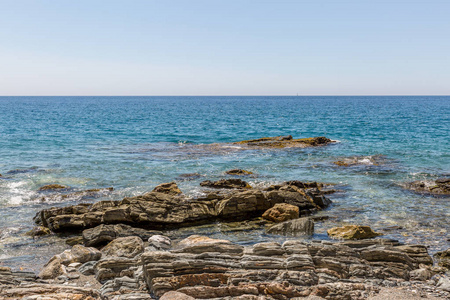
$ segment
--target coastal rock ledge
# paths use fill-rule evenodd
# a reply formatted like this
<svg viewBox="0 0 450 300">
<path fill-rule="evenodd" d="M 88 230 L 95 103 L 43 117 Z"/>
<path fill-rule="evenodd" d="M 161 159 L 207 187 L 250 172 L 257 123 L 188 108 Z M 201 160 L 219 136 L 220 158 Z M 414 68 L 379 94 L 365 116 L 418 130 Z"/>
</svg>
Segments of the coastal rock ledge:
<svg viewBox="0 0 450 300">
<path fill-rule="evenodd" d="M 410 290 L 410 295 L 436 295 L 446 300 L 450 294 L 438 284 L 428 285 L 432 277 L 439 277 L 439 282 L 449 279 L 436 274 L 436 270 L 425 246 L 415 245 L 400 245 L 398 241 L 383 239 L 338 242 L 290 240 L 283 243 L 265 242 L 249 246 L 238 245 L 229 241 L 194 235 L 174 244 L 165 236 L 150 237 L 146 243 L 136 236 L 112 242 L 102 250 L 102 256 L 92 256 L 92 261 L 73 259 L 61 261 L 61 267 L 66 274 L 46 281 L 22 272 L 13 272 L 8 268 L 0 268 L 0 300 L 21 299 L 76 299 L 129 300 L 142 299 L 204 299 L 225 300 L 238 299 L 261 300 L 298 299 L 311 296 L 315 299 L 371 299 L 386 287 Z M 64 253 L 80 253 L 75 247 Z"/>
<path fill-rule="evenodd" d="M 54 232 L 61 232 L 80 231 L 103 224 L 124 224 L 149 229 L 158 229 L 176 228 L 198 224 L 210 223 L 219 220 L 231 220 L 235 221 L 251 219 L 255 217 L 261 217 L 264 212 L 278 203 L 286 203 L 298 207 L 300 216 L 308 215 L 328 206 L 331 202 L 321 190 L 322 184 L 313 182 L 307 183 L 296 181 L 291 181 L 278 185 L 274 185 L 266 189 L 232 190 L 223 194 L 211 193 L 204 198 L 190 199 L 183 195 L 175 195 L 152 191 L 143 195 L 124 199 L 120 201 L 102 201 L 92 204 L 80 204 L 67 207 L 46 209 L 39 212 L 34 219 L 37 224 L 48 228 Z"/>
</svg>

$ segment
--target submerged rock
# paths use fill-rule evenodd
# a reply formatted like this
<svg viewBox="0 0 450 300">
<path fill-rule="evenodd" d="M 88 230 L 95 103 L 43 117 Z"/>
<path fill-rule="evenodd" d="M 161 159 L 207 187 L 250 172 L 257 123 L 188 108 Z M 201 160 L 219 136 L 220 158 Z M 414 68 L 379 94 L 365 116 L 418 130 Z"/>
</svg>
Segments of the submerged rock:
<svg viewBox="0 0 450 300">
<path fill-rule="evenodd" d="M 181 190 L 180 190 L 175 182 L 172 182 L 168 183 L 163 183 L 159 185 L 154 188 L 153 192 L 157 192 L 166 194 L 170 195 L 174 195 L 174 196 L 182 194 Z"/>
<path fill-rule="evenodd" d="M 434 180 L 421 180 L 408 183 L 405 184 L 405 188 L 414 191 L 418 193 L 422 193 L 435 195 L 439 195 L 450 196 L 450 178 L 441 178 Z"/>
<path fill-rule="evenodd" d="M 254 173 L 252 172 L 241 169 L 231 169 L 233 170 L 229 170 L 225 172 L 225 173 L 229 175 L 241 176 L 250 175 Z"/>
<path fill-rule="evenodd" d="M 39 197 L 40 202 L 57 202 L 71 200 L 80 200 L 92 198 L 97 198 L 105 195 L 113 191 L 114 189 L 112 186 L 107 188 L 91 189 L 66 193 L 54 193 L 47 195 Z M 65 188 L 63 189 L 56 189 L 58 190 L 49 189 L 45 191 L 57 191 L 68 190 Z"/>
<path fill-rule="evenodd" d="M 200 183 L 201 186 L 219 189 L 250 189 L 252 188 L 247 182 L 240 179 L 222 179 L 217 181 L 213 181 L 207 180 Z"/>
<path fill-rule="evenodd" d="M 34 237 L 39 237 L 51 234 L 51 233 L 50 229 L 47 228 L 42 226 L 38 226 L 36 227 L 35 227 L 31 230 L 27 232 L 26 231 L 26 235 Z"/>
<path fill-rule="evenodd" d="M 369 226 L 351 225 L 345 225 L 347 226 L 340 227 L 336 227 L 328 230 L 327 232 L 330 237 L 340 239 L 363 239 L 372 238 L 381 235 L 380 233 L 377 233 L 372 230 Z"/>
<path fill-rule="evenodd" d="M 309 138 L 295 139 L 290 135 L 288 136 L 269 137 L 259 138 L 261 139 L 246 140 L 234 143 L 234 144 L 248 146 L 248 147 L 271 148 L 297 147 L 301 148 L 313 146 L 317 146 L 326 145 L 333 142 L 333 141 L 325 137 L 315 137 Z"/>
<path fill-rule="evenodd" d="M 297 219 L 299 216 L 299 210 L 298 206 L 290 205 L 292 204 L 281 203 L 277 203 L 271 208 L 264 212 L 262 216 L 263 218 L 273 222 L 282 222 L 293 219 Z"/>
<path fill-rule="evenodd" d="M 41 187 L 37 190 L 42 191 L 56 190 L 67 189 L 68 187 L 63 185 L 57 184 L 49 184 L 51 185 L 46 185 Z"/>
</svg>

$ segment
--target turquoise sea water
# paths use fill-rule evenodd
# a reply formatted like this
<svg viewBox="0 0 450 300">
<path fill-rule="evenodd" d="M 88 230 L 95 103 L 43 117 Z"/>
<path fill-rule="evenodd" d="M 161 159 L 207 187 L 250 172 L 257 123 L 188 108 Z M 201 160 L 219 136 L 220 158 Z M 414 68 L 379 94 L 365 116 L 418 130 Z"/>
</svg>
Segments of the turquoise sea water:
<svg viewBox="0 0 450 300">
<path fill-rule="evenodd" d="M 208 179 L 215 180 L 225 177 L 223 173 L 233 167 L 252 171 L 256 175 L 247 179 L 252 185 L 261 186 L 289 180 L 317 181 L 334 183 L 340 192 L 330 196 L 334 205 L 319 214 L 330 216 L 329 220 L 316 223 L 316 238 L 326 238 L 326 228 L 348 223 L 365 224 L 383 232 L 386 237 L 399 239 L 404 242 L 427 244 L 432 252 L 449 247 L 450 199 L 416 194 L 402 189 L 401 183 L 421 179 L 450 176 L 450 97 L 385 97 L 0 97 L 0 175 L 0 260 L 0 264 L 37 270 L 49 257 L 66 248 L 61 238 L 55 236 L 33 239 L 23 234 L 34 226 L 32 218 L 36 212 L 46 207 L 121 198 L 141 194 L 154 188 L 157 184 L 174 180 L 186 194 L 195 196 L 202 192 L 198 182 Z M 247 150 L 227 144 L 210 147 L 214 143 L 226 143 L 247 139 L 291 134 L 294 138 L 324 136 L 339 142 L 319 148 L 262 149 Z M 75 191 L 113 186 L 113 193 L 98 193 L 95 197 L 41 198 L 47 194 L 38 191 L 39 187 L 53 183 L 68 185 Z M 283 240 L 278 236 L 265 235 L 263 231 L 236 233 L 221 232 L 220 226 L 211 231 L 198 229 L 199 233 L 228 238 L 241 243 L 251 243 L 267 240 Z M 331 162 L 356 155 L 360 166 L 339 167 Z M 198 172 L 199 177 L 189 180 L 179 175 Z M 375 165 L 370 162 L 373 157 L 381 162 Z"/>
</svg>

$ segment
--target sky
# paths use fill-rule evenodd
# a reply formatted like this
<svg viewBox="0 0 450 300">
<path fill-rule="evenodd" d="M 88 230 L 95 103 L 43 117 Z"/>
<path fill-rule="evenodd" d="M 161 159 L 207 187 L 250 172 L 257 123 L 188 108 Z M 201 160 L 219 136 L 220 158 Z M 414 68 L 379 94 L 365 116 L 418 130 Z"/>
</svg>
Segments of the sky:
<svg viewBox="0 0 450 300">
<path fill-rule="evenodd" d="M 8 96 L 47 95 L 307 95 L 450 95 L 450 0 L 422 0 L 369 0 L 313 0 L 309 1 L 197 0 L 126 0 L 121 1 L 107 0 L 0 0 L 0 95 Z"/>
</svg>

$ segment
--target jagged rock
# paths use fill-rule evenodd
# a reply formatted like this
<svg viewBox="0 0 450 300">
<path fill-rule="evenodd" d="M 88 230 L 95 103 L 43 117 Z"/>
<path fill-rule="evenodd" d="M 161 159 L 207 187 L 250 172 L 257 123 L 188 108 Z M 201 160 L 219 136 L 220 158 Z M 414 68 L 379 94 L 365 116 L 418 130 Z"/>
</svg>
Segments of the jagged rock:
<svg viewBox="0 0 450 300">
<path fill-rule="evenodd" d="M 123 257 L 132 258 L 144 251 L 144 244 L 141 238 L 136 236 L 132 236 L 130 237 L 120 237 L 112 241 L 104 247 L 101 251 L 105 257 L 106 256 Z"/>
<path fill-rule="evenodd" d="M 222 179 L 217 181 L 213 181 L 207 180 L 200 183 L 201 186 L 219 189 L 250 189 L 252 188 L 247 182 L 237 178 L 232 178 L 228 179 Z"/>
<path fill-rule="evenodd" d="M 233 144 L 241 145 L 249 147 L 268 148 L 275 148 L 296 147 L 301 148 L 313 146 L 317 146 L 326 145 L 333 142 L 329 139 L 325 137 L 315 137 L 311 138 L 295 139 L 290 135 L 289 136 L 267 137 L 262 138 L 258 139 L 241 141 L 240 142 L 236 142 Z"/>
<path fill-rule="evenodd" d="M 233 170 L 229 170 L 225 172 L 225 173 L 229 175 L 241 176 L 250 175 L 254 173 L 252 172 L 241 169 L 231 169 Z"/>
<path fill-rule="evenodd" d="M 271 234 L 277 234 L 290 236 L 313 235 L 314 233 L 314 223 L 312 219 L 305 217 L 306 218 L 300 218 L 283 222 L 272 226 L 268 229 L 266 231 Z"/>
<path fill-rule="evenodd" d="M 174 195 L 174 196 L 182 194 L 181 190 L 180 190 L 175 182 L 172 182 L 168 183 L 163 183 L 159 185 L 154 188 L 153 192 L 157 192 L 166 194 L 170 195 Z"/>
<path fill-rule="evenodd" d="M 438 252 L 434 255 L 435 257 L 438 261 L 439 266 L 449 269 L 450 269 L 450 247 L 449 249 L 439 252 Z"/>
<path fill-rule="evenodd" d="M 422 193 L 435 195 L 450 196 L 450 178 L 440 178 L 435 180 L 421 180 L 408 183 L 405 184 L 405 188 L 414 191 L 418 193 Z"/>
<path fill-rule="evenodd" d="M 430 279 L 432 274 L 431 273 L 428 269 L 422 268 L 420 269 L 416 269 L 411 271 L 409 275 L 411 280 L 425 281 Z"/>
<path fill-rule="evenodd" d="M 147 230 L 140 228 L 135 228 L 128 225 L 123 224 L 109 225 L 102 224 L 100 225 L 83 231 L 83 238 L 85 246 L 95 246 L 95 247 L 106 244 L 110 242 L 119 237 L 136 236 L 140 237 L 142 240 L 146 240 L 150 237 L 156 234 L 161 234 L 160 231 L 151 230 Z"/>
<path fill-rule="evenodd" d="M 374 232 L 369 226 L 351 225 L 345 225 L 347 226 L 340 227 L 336 227 L 328 230 L 327 232 L 329 236 L 333 238 L 344 239 L 361 239 L 372 238 L 381 235 L 381 234 Z"/>
<path fill-rule="evenodd" d="M 149 247 L 151 247 L 155 250 L 168 250 L 170 249 L 172 244 L 170 238 L 167 237 L 162 235 L 153 235 L 148 239 L 149 245 Z"/>
<path fill-rule="evenodd" d="M 87 246 L 100 245 L 105 244 L 120 235 L 120 229 L 110 226 L 114 224 L 126 223 L 138 227 L 150 229 L 175 228 L 213 222 L 220 220 L 232 220 L 236 221 L 247 220 L 260 216 L 268 209 L 279 203 L 287 203 L 298 207 L 301 215 L 308 215 L 327 206 L 329 202 L 322 194 L 317 183 L 310 185 L 292 181 L 284 184 L 275 186 L 269 190 L 252 189 L 248 190 L 235 190 L 223 195 L 214 194 L 210 199 L 187 199 L 182 196 L 174 196 L 156 192 L 147 193 L 141 196 L 126 198 L 120 201 L 100 201 L 93 204 L 80 204 L 67 207 L 46 209 L 38 213 L 34 219 L 37 224 L 47 227 L 55 232 L 78 231 L 103 225 L 94 230 L 83 232 L 83 237 Z M 136 233 L 126 235 L 140 236 L 144 241 L 158 232 L 153 232 L 145 237 L 145 232 L 140 232 L 136 229 L 131 230 Z"/>
<path fill-rule="evenodd" d="M 133 277 L 134 271 L 139 265 L 138 260 L 134 258 L 118 257 L 106 257 L 96 263 L 94 267 L 95 277 L 99 282 L 104 283 L 109 280 L 116 278 L 125 276 L 129 276 Z"/>
<path fill-rule="evenodd" d="M 67 273 L 65 267 L 62 263 L 62 262 L 61 258 L 57 257 L 53 257 L 43 268 L 40 272 L 38 276 L 39 277 L 43 279 L 52 279 L 56 278 L 61 275 L 65 275 Z"/>
<path fill-rule="evenodd" d="M 68 187 L 63 185 L 57 184 L 49 184 L 51 185 L 46 185 L 41 187 L 37 190 L 42 191 L 56 190 L 67 189 Z"/>
<path fill-rule="evenodd" d="M 67 266 L 68 265 L 75 262 L 84 263 L 90 261 L 95 261 L 100 259 L 102 255 L 100 251 L 95 248 L 91 247 L 85 247 L 81 245 L 74 245 L 71 250 L 66 250 L 62 253 L 56 256 L 61 259 L 61 263 Z"/>
<path fill-rule="evenodd" d="M 38 226 L 36 227 L 35 227 L 31 230 L 25 234 L 33 237 L 38 237 L 51 234 L 51 233 L 50 229 L 47 228 L 42 226 Z"/>
<path fill-rule="evenodd" d="M 263 218 L 273 222 L 278 222 L 276 223 L 283 222 L 288 220 L 297 219 L 299 216 L 299 208 L 296 206 L 290 204 L 282 203 L 277 203 L 271 208 L 264 212 L 262 216 Z"/>
</svg>

